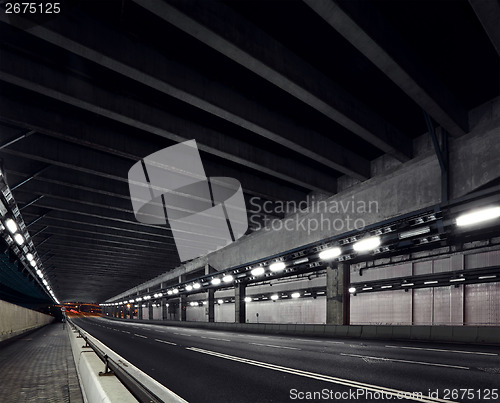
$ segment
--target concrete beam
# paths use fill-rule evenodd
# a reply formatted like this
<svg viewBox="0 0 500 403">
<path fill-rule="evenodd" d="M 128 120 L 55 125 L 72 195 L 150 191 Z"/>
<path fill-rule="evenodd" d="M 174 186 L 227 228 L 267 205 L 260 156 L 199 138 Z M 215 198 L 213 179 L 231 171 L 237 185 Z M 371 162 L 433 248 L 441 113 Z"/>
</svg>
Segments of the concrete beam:
<svg viewBox="0 0 500 403">
<path fill-rule="evenodd" d="M 494 47 L 498 55 L 500 56 L 500 4 L 498 1 L 490 0 L 491 1 L 483 0 L 469 0 L 469 2 L 477 16 Z"/>
<path fill-rule="evenodd" d="M 56 19 L 42 26 L 34 26 L 24 31 L 152 88 L 222 118 L 312 159 L 328 167 L 363 181 L 369 177 L 369 162 L 365 159 L 314 131 L 296 126 L 293 121 L 247 99 L 232 89 L 223 86 L 201 75 L 187 66 L 168 60 L 163 53 L 149 49 L 142 43 L 137 43 L 99 24 L 95 20 L 89 21 L 80 15 L 73 15 L 72 20 Z M 86 42 L 82 43 L 82 33 L 92 29 L 92 35 L 87 35 Z M 8 18 L 0 14 L 0 22 L 9 24 Z"/>
<path fill-rule="evenodd" d="M 200 150 L 304 188 L 328 194 L 336 193 L 336 180 L 323 172 L 315 170 L 304 164 L 262 149 L 258 149 L 245 142 L 199 125 L 127 97 L 121 97 L 117 94 L 89 84 L 78 77 L 60 74 L 51 68 L 40 64 L 30 69 L 24 67 L 29 64 L 33 64 L 30 60 L 12 53 L 3 51 L 3 56 L 0 60 L 0 80 L 35 92 L 56 100 L 135 128 L 163 137 L 176 143 L 196 139 Z"/>
<path fill-rule="evenodd" d="M 257 27 L 219 3 L 168 0 L 169 2 L 159 2 L 152 0 L 133 0 L 154 14 L 211 47 L 272 83 L 349 130 L 367 142 L 402 161 L 406 161 L 411 155 L 411 143 L 403 134 L 382 119 L 342 88 Z"/>
<path fill-rule="evenodd" d="M 469 131 L 467 112 L 441 82 L 434 77 L 419 61 L 403 41 L 398 33 L 392 30 L 389 23 L 386 23 L 376 9 L 367 2 L 335 0 L 303 0 L 310 7 L 385 74 L 454 137 L 460 136 Z"/>
</svg>

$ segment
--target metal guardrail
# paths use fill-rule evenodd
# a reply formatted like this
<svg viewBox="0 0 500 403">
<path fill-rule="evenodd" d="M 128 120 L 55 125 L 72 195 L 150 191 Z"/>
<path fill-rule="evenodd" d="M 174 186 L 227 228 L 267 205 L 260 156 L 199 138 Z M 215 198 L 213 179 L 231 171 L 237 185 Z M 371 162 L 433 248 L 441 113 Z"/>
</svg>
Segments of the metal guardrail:
<svg viewBox="0 0 500 403">
<path fill-rule="evenodd" d="M 85 335 L 85 331 L 71 321 L 68 317 L 67 321 L 74 330 L 79 334 L 76 338 L 83 338 L 86 344 L 82 348 L 91 348 L 103 362 L 105 366 L 103 372 L 99 372 L 99 376 L 104 376 L 115 375 L 122 383 L 140 403 L 165 403 L 165 402 L 148 389 L 123 368 L 116 362 L 106 354 L 94 343 Z"/>
</svg>

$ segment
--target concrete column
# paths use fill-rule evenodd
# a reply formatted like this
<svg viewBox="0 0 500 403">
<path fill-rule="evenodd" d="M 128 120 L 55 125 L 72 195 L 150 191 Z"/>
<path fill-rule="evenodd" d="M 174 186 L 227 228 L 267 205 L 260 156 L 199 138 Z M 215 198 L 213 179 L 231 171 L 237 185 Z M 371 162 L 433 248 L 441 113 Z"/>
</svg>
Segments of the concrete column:
<svg viewBox="0 0 500 403">
<path fill-rule="evenodd" d="M 208 322 L 214 322 L 215 320 L 215 312 L 214 308 L 215 302 L 215 290 L 209 288 L 208 293 L 208 305 L 207 303 L 208 309 Z"/>
<path fill-rule="evenodd" d="M 151 320 L 153 319 L 153 304 L 152 302 L 148 302 L 148 319 Z"/>
<path fill-rule="evenodd" d="M 327 267 L 327 295 L 326 324 L 344 325 L 349 325 L 350 321 L 349 316 L 349 305 L 350 297 L 348 291 L 350 280 L 350 269 L 348 264 L 344 263 L 339 263 L 337 267 L 331 266 Z"/>
<path fill-rule="evenodd" d="M 161 310 L 162 314 L 161 316 L 162 320 L 164 320 L 168 319 L 168 307 L 166 306 L 167 304 L 167 298 L 163 297 L 165 298 L 161 298 Z"/>
<path fill-rule="evenodd" d="M 246 292 L 246 285 L 241 283 L 235 286 L 235 323 L 246 323 L 246 304 L 245 300 Z"/>
<path fill-rule="evenodd" d="M 180 321 L 186 321 L 186 306 L 187 304 L 185 295 L 181 295 L 180 297 L 179 295 L 179 307 L 180 311 L 179 318 Z M 178 278 L 178 282 L 181 283 L 185 281 L 186 279 L 185 275 L 180 275 Z"/>
</svg>

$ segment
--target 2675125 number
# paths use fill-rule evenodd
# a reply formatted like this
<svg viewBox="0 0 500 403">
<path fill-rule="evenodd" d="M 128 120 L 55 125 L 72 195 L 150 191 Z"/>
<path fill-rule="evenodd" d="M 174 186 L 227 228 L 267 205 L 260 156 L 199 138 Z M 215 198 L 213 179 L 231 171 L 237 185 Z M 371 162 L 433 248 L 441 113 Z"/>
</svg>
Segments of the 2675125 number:
<svg viewBox="0 0 500 403">
<path fill-rule="evenodd" d="M 60 7 L 60 3 L 49 3 L 51 2 L 43 3 L 24 2 L 20 3 L 12 3 L 8 2 L 10 3 L 5 3 L 5 13 L 10 14 L 38 14 L 36 13 L 45 14 L 59 14 L 61 11 Z"/>
</svg>

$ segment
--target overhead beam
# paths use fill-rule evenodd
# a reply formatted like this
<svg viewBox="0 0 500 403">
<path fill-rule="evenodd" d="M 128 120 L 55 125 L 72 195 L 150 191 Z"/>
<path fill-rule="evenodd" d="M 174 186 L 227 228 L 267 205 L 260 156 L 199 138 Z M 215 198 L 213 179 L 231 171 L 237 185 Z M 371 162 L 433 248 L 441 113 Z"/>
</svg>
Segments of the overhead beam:
<svg viewBox="0 0 500 403">
<path fill-rule="evenodd" d="M 399 33 L 392 29 L 389 23 L 384 20 L 382 16 L 369 2 L 354 0 L 304 0 L 304 2 L 338 32 L 376 66 L 422 108 L 453 136 L 457 137 L 469 132 L 467 112 L 446 87 L 429 71 L 422 64 L 404 42 Z"/>
<path fill-rule="evenodd" d="M 469 2 L 486 32 L 498 55 L 500 56 L 500 2 L 493 0 L 469 0 Z"/>
<path fill-rule="evenodd" d="M 255 102 L 251 101 L 236 91 L 217 83 L 185 65 L 170 60 L 162 53 L 148 48 L 142 43 L 136 42 L 101 25 L 96 21 L 87 19 L 80 13 L 70 20 L 64 19 L 55 19 L 43 25 L 36 25 L 24 30 L 28 33 L 152 88 L 240 126 L 256 134 L 279 144 L 328 167 L 360 180 L 366 180 L 370 175 L 369 161 L 326 137 L 310 129 L 297 127 L 292 120 L 276 113 Z M 82 42 L 82 33 L 92 29 L 92 35 L 85 35 L 86 43 Z M 0 14 L 0 22 L 9 24 L 8 18 Z M 155 60 L 155 64 L 148 61 Z"/>
<path fill-rule="evenodd" d="M 129 126 L 138 129 L 161 136 L 176 143 L 196 139 L 200 150 L 269 175 L 304 188 L 328 194 L 336 193 L 336 179 L 320 171 L 315 170 L 304 164 L 262 149 L 258 149 L 250 144 L 235 138 L 229 138 L 221 133 L 204 127 L 128 97 L 121 97 L 117 94 L 89 84 L 75 76 L 61 74 L 46 66 L 39 64 L 27 69 L 22 67 L 34 63 L 28 59 L 9 52 L 4 51 L 0 63 L 0 80 L 13 84 L 48 97 Z"/>
<path fill-rule="evenodd" d="M 180 0 L 161 2 L 153 0 L 132 0 L 157 16 L 187 33 L 287 92 L 326 116 L 377 148 L 403 161 L 407 161 L 412 155 L 411 143 L 405 136 L 389 123 L 381 118 L 350 94 L 319 71 L 289 50 L 269 35 L 222 4 L 218 3 Z"/>
</svg>

